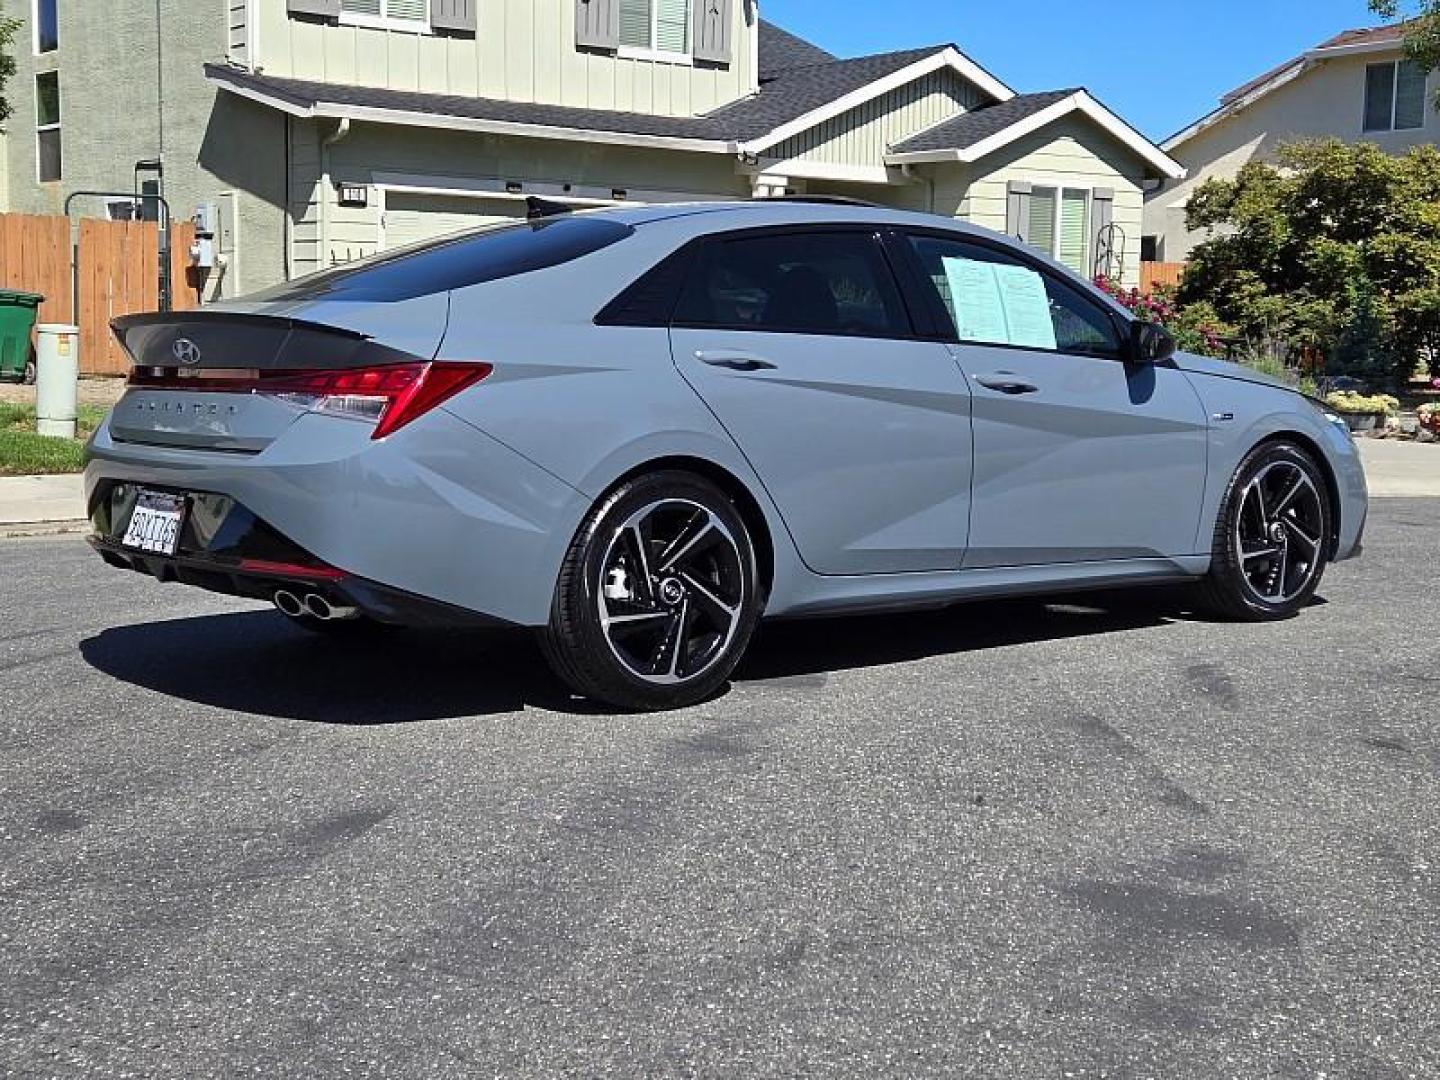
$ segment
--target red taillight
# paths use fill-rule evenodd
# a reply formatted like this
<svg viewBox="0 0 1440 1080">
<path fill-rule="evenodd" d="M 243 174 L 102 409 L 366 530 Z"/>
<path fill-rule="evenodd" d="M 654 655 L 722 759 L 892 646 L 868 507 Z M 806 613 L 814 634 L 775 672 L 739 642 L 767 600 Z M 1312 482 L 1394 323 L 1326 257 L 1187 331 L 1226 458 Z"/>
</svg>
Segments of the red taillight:
<svg viewBox="0 0 1440 1080">
<path fill-rule="evenodd" d="M 309 410 L 370 420 L 377 423 L 371 438 L 383 438 L 491 374 L 493 365 L 435 361 L 351 369 L 262 371 L 253 369 L 200 369 L 195 375 L 138 369 L 131 374 L 130 385 L 147 388 L 232 393 L 252 393 L 279 398 Z"/>
<path fill-rule="evenodd" d="M 467 364 L 447 362 L 433 362 L 425 366 L 419 377 L 397 392 L 383 413 L 371 438 L 382 438 L 486 378 L 494 370 L 490 364 Z"/>
</svg>

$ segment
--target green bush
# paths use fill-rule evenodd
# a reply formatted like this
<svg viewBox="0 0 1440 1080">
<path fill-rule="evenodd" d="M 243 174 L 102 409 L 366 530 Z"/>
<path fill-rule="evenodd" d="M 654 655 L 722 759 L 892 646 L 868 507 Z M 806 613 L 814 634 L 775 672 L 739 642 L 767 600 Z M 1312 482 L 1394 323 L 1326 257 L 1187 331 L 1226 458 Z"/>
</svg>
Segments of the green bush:
<svg viewBox="0 0 1440 1080">
<path fill-rule="evenodd" d="M 1305 349 L 1323 357 L 1326 372 L 1372 378 L 1408 378 L 1422 356 L 1440 373 L 1440 151 L 1433 145 L 1420 146 L 1399 157 L 1386 154 L 1376 146 L 1325 140 L 1282 145 L 1277 166 L 1254 162 L 1242 168 L 1234 180 L 1212 180 L 1200 186 L 1186 210 L 1189 228 L 1211 233 L 1193 252 L 1177 298 L 1184 309 L 1201 303 L 1246 339 L 1273 337 L 1285 341 L 1289 355 Z"/>
</svg>

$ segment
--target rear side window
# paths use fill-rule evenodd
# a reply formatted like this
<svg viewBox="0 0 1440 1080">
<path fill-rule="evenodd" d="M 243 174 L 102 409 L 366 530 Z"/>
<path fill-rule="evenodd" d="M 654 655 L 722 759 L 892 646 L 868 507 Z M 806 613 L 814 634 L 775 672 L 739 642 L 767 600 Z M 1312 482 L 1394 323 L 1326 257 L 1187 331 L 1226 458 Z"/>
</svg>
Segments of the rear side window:
<svg viewBox="0 0 1440 1080">
<path fill-rule="evenodd" d="M 888 264 L 875 236 L 867 232 L 778 233 L 721 239 L 708 243 L 690 276 L 674 316 L 676 325 L 748 331 L 895 337 L 910 334 L 909 321 Z"/>
<path fill-rule="evenodd" d="M 927 277 L 935 289 L 954 336 L 958 341 L 1120 359 L 1123 355 L 1123 344 L 1116 323 L 1107 310 L 1058 277 L 987 246 L 934 236 L 911 236 L 910 240 Z"/>
<path fill-rule="evenodd" d="M 514 224 L 492 226 L 421 244 L 306 277 L 251 295 L 248 299 L 270 301 L 334 300 L 341 301 L 388 302 L 434 294 L 558 266 L 604 249 L 634 234 L 633 226 L 603 218 L 561 216 Z"/>
</svg>

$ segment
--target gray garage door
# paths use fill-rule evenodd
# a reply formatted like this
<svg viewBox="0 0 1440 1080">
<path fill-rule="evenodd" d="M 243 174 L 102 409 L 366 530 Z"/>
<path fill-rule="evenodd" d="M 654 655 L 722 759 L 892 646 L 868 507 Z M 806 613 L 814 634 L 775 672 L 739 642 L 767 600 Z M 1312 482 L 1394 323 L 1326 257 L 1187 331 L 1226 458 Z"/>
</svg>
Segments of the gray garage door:
<svg viewBox="0 0 1440 1080">
<path fill-rule="evenodd" d="M 411 193 L 391 191 L 387 193 L 383 227 L 384 247 L 388 250 L 488 224 L 521 219 L 525 216 L 526 206 L 523 200 Z"/>
</svg>

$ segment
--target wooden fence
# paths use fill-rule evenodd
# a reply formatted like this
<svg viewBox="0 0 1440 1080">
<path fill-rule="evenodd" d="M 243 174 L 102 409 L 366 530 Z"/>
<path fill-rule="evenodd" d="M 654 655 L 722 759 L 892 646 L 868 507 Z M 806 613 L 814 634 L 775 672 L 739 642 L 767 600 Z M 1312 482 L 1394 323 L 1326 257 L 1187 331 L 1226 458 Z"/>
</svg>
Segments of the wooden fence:
<svg viewBox="0 0 1440 1080">
<path fill-rule="evenodd" d="M 1185 268 L 1185 263 L 1142 262 L 1141 267 L 1141 292 L 1148 295 L 1158 286 L 1176 287 L 1180 284 Z"/>
<path fill-rule="evenodd" d="M 130 363 L 109 329 L 109 320 L 123 314 L 156 310 L 159 305 L 159 231 L 156 223 L 80 219 L 78 231 L 78 297 L 72 296 L 75 291 L 71 222 L 64 217 L 0 214 L 0 286 L 44 294 L 37 321 L 78 324 L 83 374 L 125 374 Z M 187 310 L 198 306 L 197 296 L 189 281 L 189 249 L 194 239 L 194 226 L 187 222 L 171 226 L 172 309 Z"/>
</svg>

